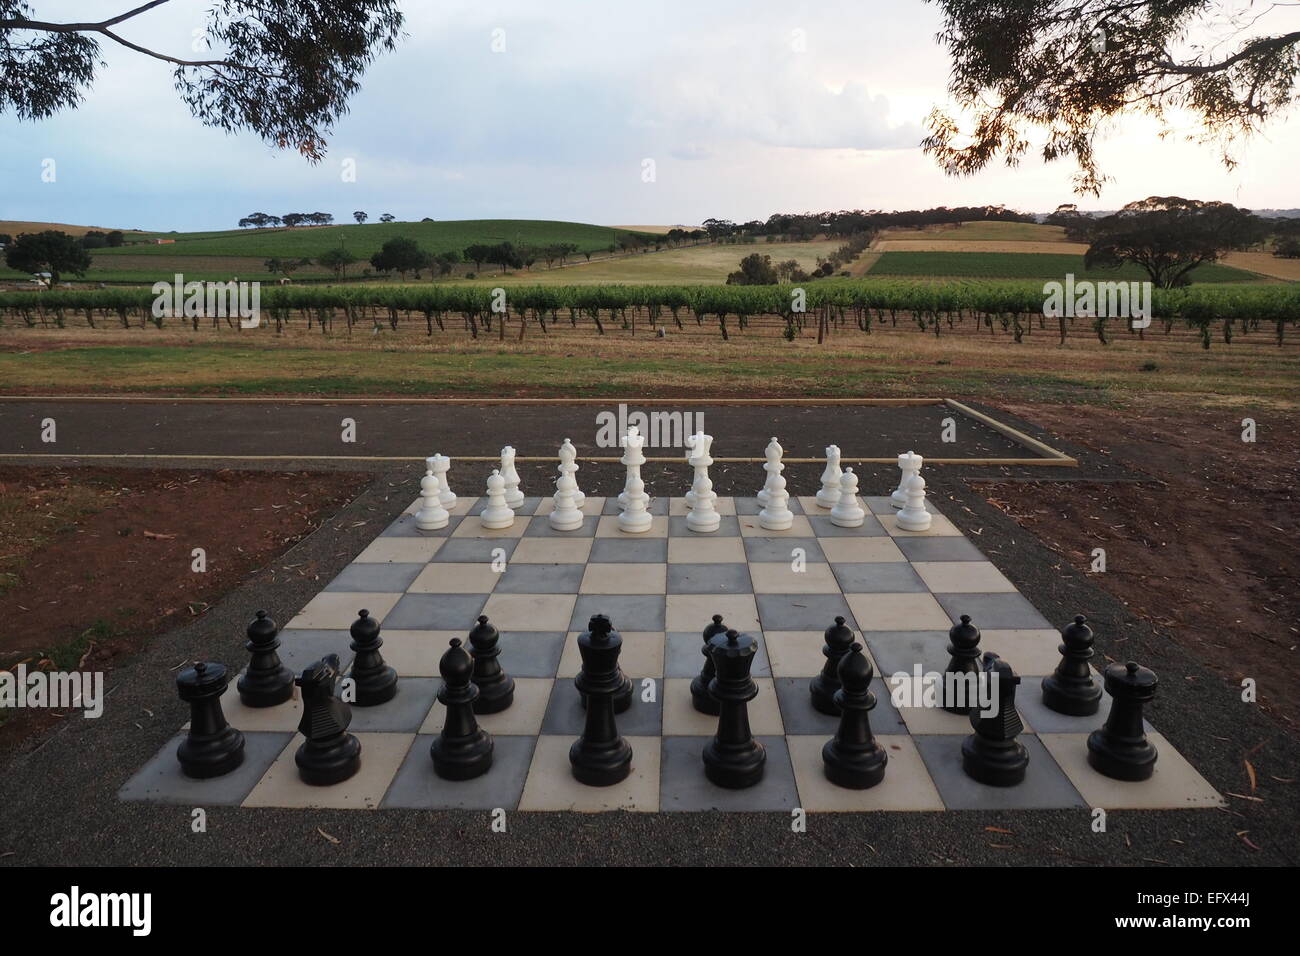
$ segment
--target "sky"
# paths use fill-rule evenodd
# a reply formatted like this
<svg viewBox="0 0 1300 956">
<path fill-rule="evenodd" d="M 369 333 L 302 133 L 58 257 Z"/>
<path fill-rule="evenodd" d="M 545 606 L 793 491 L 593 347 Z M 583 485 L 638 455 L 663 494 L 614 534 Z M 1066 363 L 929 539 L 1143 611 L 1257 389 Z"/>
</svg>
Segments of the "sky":
<svg viewBox="0 0 1300 956">
<path fill-rule="evenodd" d="M 174 94 L 169 66 L 103 41 L 103 68 L 80 108 L 35 123 L 0 114 L 0 218 L 163 230 L 223 229 L 252 212 L 326 211 L 345 221 L 358 209 L 403 220 L 487 218 L 561 219 L 609 224 L 698 224 L 711 216 L 742 221 L 779 212 L 997 204 L 1041 213 L 1071 201 L 1086 209 L 1112 209 L 1150 195 L 1179 195 L 1258 208 L 1299 207 L 1300 116 L 1281 119 L 1237 151 L 1238 167 L 1225 171 L 1214 150 L 1177 135 L 1162 139 L 1153 121 L 1136 116 L 1114 124 L 1097 150 L 1112 180 L 1097 199 L 1072 194 L 1073 164 L 1030 156 L 1017 168 L 992 167 L 972 177 L 949 178 L 918 147 L 930 109 L 947 103 L 948 55 L 933 39 L 941 24 L 937 7 L 921 0 L 712 0 L 489 2 L 482 0 L 406 0 L 406 38 L 369 68 L 320 165 L 269 147 L 250 131 L 229 134 L 201 126 Z M 206 3 L 174 0 L 118 28 L 131 42 L 188 57 Z M 125 11 L 133 0 L 30 0 L 37 17 L 83 21 Z M 1269 32 L 1300 28 L 1300 7 L 1270 13 Z"/>
</svg>

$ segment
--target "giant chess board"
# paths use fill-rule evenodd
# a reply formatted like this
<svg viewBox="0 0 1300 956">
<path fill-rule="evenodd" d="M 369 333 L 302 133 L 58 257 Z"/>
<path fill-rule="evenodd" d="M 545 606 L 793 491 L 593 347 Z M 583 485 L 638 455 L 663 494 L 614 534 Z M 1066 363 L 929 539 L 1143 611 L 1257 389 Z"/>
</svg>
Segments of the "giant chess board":
<svg viewBox="0 0 1300 956">
<path fill-rule="evenodd" d="M 761 529 L 754 498 L 718 498 L 721 529 L 704 535 L 687 530 L 684 499 L 654 499 L 652 529 L 641 535 L 619 531 L 617 500 L 587 497 L 581 529 L 557 533 L 547 521 L 551 499 L 528 498 L 511 528 L 494 532 L 479 525 L 482 499 L 459 499 L 447 527 L 428 533 L 416 529 L 414 504 L 283 627 L 280 656 L 296 672 L 330 652 L 350 660 L 348 628 L 363 607 L 382 622 L 383 654 L 400 675 L 400 693 L 386 705 L 353 708 L 352 730 L 362 743 L 362 769 L 343 784 L 318 788 L 300 781 L 294 762 L 301 702 L 260 709 L 243 707 L 232 683 L 223 700 L 225 715 L 247 738 L 244 764 L 221 778 L 193 781 L 180 772 L 174 738 L 120 790 L 123 799 L 200 806 L 465 809 L 537 811 L 916 811 L 1066 808 L 1148 809 L 1220 806 L 1221 797 L 1160 733 L 1149 730 L 1160 755 L 1151 779 L 1133 784 L 1104 777 L 1087 764 L 1086 738 L 1105 718 L 1111 699 L 1093 717 L 1064 717 L 1041 704 L 1039 682 L 1057 666 L 1060 621 L 1048 621 L 934 505 L 931 529 L 914 534 L 899 529 L 887 496 L 864 498 L 870 513 L 861 528 L 838 528 L 812 497 L 790 498 L 795 525 L 782 533 Z M 963 613 L 982 631 L 981 648 L 999 653 L 1023 678 L 1017 699 L 1030 761 L 1025 782 L 1005 789 L 977 783 L 961 770 L 961 742 L 972 730 L 968 719 L 934 707 L 893 706 L 887 680 L 899 672 L 944 670 L 949 627 Z M 693 710 L 688 684 L 701 667 L 702 630 L 715 613 L 760 641 L 753 673 L 760 691 L 749 707 L 751 726 L 768 751 L 765 777 L 753 788 L 727 791 L 706 779 L 700 754 L 718 721 Z M 500 629 L 501 664 L 517 681 L 513 706 L 478 720 L 495 738 L 495 763 L 486 775 L 463 783 L 440 779 L 433 771 L 429 746 L 443 724 L 438 663 L 452 637 L 464 638 L 480 613 Z M 823 668 L 823 632 L 838 614 L 860 635 L 876 668 L 871 726 L 889 758 L 884 782 L 866 791 L 837 788 L 823 774 L 821 751 L 838 722 L 811 707 L 808 680 Z M 595 612 L 607 614 L 624 638 L 621 665 L 637 692 L 617 726 L 634 750 L 632 775 L 608 789 L 584 786 L 571 775 L 568 748 L 582 730 L 584 713 L 572 680 L 580 667 L 575 638 Z"/>
</svg>

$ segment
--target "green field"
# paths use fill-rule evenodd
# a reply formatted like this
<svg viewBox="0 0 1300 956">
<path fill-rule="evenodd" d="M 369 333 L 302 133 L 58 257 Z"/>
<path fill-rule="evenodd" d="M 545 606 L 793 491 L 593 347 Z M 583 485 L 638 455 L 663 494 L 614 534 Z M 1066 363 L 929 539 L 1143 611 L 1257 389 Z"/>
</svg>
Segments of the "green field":
<svg viewBox="0 0 1300 956">
<path fill-rule="evenodd" d="M 1135 265 L 1128 264 L 1118 269 L 1085 269 L 1083 256 L 1069 254 L 923 251 L 911 252 L 887 251 L 882 253 L 868 274 L 872 276 L 954 277 L 1061 280 L 1068 272 L 1077 278 L 1100 281 L 1115 280 L 1145 280 L 1149 278 L 1144 270 Z M 1226 266 L 1211 264 L 1196 268 L 1190 276 L 1195 283 L 1256 282 L 1261 278 L 1253 273 Z"/>
</svg>

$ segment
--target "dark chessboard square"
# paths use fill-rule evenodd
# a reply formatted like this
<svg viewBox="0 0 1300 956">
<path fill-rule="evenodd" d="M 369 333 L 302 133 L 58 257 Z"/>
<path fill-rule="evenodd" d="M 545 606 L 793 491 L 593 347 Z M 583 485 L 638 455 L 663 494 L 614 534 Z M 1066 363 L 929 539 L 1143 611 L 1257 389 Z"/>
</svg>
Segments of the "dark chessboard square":
<svg viewBox="0 0 1300 956">
<path fill-rule="evenodd" d="M 182 732 L 172 739 L 136 773 L 129 779 L 119 792 L 119 799 L 192 806 L 236 806 L 242 803 L 295 735 L 288 732 L 245 732 L 244 760 L 238 768 L 222 776 L 205 780 L 192 779 L 183 774 L 176 756 L 177 747 L 188 734 Z"/>
<path fill-rule="evenodd" d="M 589 558 L 589 563 L 638 563 L 653 564 L 667 562 L 668 542 L 666 537 L 627 539 L 618 536 L 608 538 L 596 538 L 593 543 Z"/>
<path fill-rule="evenodd" d="M 1088 806 L 1052 757 L 1035 735 L 1021 734 L 1018 739 L 1030 755 L 1026 778 L 1021 784 L 1010 787 L 997 787 L 979 783 L 967 775 L 962 767 L 961 746 L 965 735 L 919 735 L 912 738 L 946 807 L 951 810 L 962 809 L 981 810 L 1079 808 Z"/>
<path fill-rule="evenodd" d="M 669 564 L 667 571 L 667 594 L 720 594 L 753 593 L 748 567 L 744 564 L 684 564 Z"/>
<path fill-rule="evenodd" d="M 521 504 L 511 509 L 517 517 L 531 516 L 535 514 L 539 505 L 543 499 L 539 496 L 526 496 Z M 487 506 L 487 499 L 483 498 L 475 506 L 471 513 L 478 517 Z"/>
<path fill-rule="evenodd" d="M 822 631 L 833 622 L 836 616 L 843 616 L 850 627 L 856 628 L 856 623 L 852 613 L 843 597 L 838 594 L 757 594 L 756 600 L 761 628 L 765 631 Z"/>
<path fill-rule="evenodd" d="M 713 532 L 694 532 L 687 526 L 687 516 L 673 516 L 669 518 L 668 537 L 694 537 L 699 538 L 740 537 L 740 528 L 738 520 L 735 516 L 720 515 L 719 528 Z"/>
<path fill-rule="evenodd" d="M 514 677 L 553 678 L 557 673 L 566 635 L 562 632 L 502 632 L 498 644 L 501 651 L 499 659 L 506 672 Z"/>
<path fill-rule="evenodd" d="M 555 680 L 542 724 L 541 733 L 545 735 L 580 736 L 584 728 L 586 712 L 572 678 Z M 632 702 L 628 710 L 615 716 L 618 733 L 624 736 L 656 736 L 662 733 L 662 705 L 663 683 L 656 679 L 655 700 L 649 703 L 642 700 L 642 679 L 635 675 L 628 675 L 632 682 L 633 690 Z"/>
<path fill-rule="evenodd" d="M 809 688 L 810 679 L 803 677 L 775 678 L 774 682 L 785 733 L 791 735 L 823 735 L 828 739 L 837 732 L 839 718 L 821 713 L 812 706 Z M 907 734 L 906 725 L 892 703 L 887 685 L 878 675 L 871 682 L 870 689 L 876 695 L 877 705 L 870 713 L 870 726 L 874 734 Z"/>
<path fill-rule="evenodd" d="M 384 562 L 380 563 L 354 563 L 347 566 L 325 587 L 324 591 L 359 592 L 377 592 L 396 593 L 405 591 L 425 567 L 424 563 L 407 563 Z"/>
<path fill-rule="evenodd" d="M 779 736 L 762 736 L 757 738 L 764 746 L 767 754 L 763 779 L 758 784 L 741 790 L 733 790 L 716 786 L 705 775 L 702 753 L 710 738 L 695 736 L 691 737 L 666 737 L 662 740 L 660 778 L 660 811 L 764 811 L 791 810 L 799 805 L 798 792 L 786 740 Z"/>
<path fill-rule="evenodd" d="M 353 654 L 350 648 L 351 637 L 347 630 L 286 629 L 279 632 L 281 644 L 277 651 L 282 663 L 296 674 L 300 673 L 309 665 L 332 653 L 338 654 L 344 667 L 351 661 Z"/>
<path fill-rule="evenodd" d="M 922 593 L 928 590 L 924 582 L 908 562 L 867 562 L 863 563 L 832 563 L 832 567 L 841 590 L 846 593 Z"/>
<path fill-rule="evenodd" d="M 555 529 L 550 525 L 549 515 L 531 518 L 524 533 L 524 537 L 534 537 L 557 538 L 567 537 L 580 538 L 594 538 L 599 520 L 598 516 L 584 516 L 582 525 L 578 528 L 570 531 L 560 531 Z"/>
<path fill-rule="evenodd" d="M 947 631 L 864 631 L 862 635 L 882 677 L 887 677 L 900 672 L 912 674 L 916 664 L 920 663 L 923 673 L 941 672 L 946 668 L 950 655 L 947 650 L 948 636 Z M 1015 667 L 1015 661 L 1009 662 Z"/>
<path fill-rule="evenodd" d="M 694 678 L 700 671 L 704 662 L 702 630 L 693 632 L 670 632 L 666 634 L 664 669 L 664 678 Z M 771 669 L 762 632 L 752 633 L 758 640 L 758 648 L 752 664 L 751 672 L 754 677 L 771 677 Z"/>
<path fill-rule="evenodd" d="M 432 531 L 421 531 L 416 525 L 416 514 L 403 514 L 381 533 L 380 537 L 449 537 L 465 516 L 451 516 L 446 527 Z"/>
<path fill-rule="evenodd" d="M 864 496 L 862 499 L 867 509 L 874 515 L 879 516 L 896 515 L 899 509 L 892 506 L 890 496 Z M 938 514 L 937 510 L 928 499 L 925 503 L 926 510 L 932 514 Z"/>
<path fill-rule="evenodd" d="M 429 749 L 436 735 L 417 735 L 408 754 L 393 780 L 381 804 L 382 808 L 420 809 L 513 810 L 518 806 L 536 745 L 536 738 L 532 736 L 495 736 L 492 765 L 487 773 L 467 781 L 444 780 L 435 774 Z"/>
<path fill-rule="evenodd" d="M 905 537 L 894 537 L 894 542 L 907 559 L 913 562 L 976 561 L 988 560 L 967 538 L 958 536 L 927 536 Z"/>
<path fill-rule="evenodd" d="M 482 610 L 487 599 L 487 594 L 438 594 L 408 593 L 403 596 L 384 619 L 384 627 L 406 629 L 467 631 Z"/>
<path fill-rule="evenodd" d="M 499 578 L 493 593 L 566 594 L 577 594 L 584 574 L 585 564 L 509 564 Z"/>
<path fill-rule="evenodd" d="M 793 559 L 792 553 L 796 548 L 804 550 L 806 563 L 826 563 L 826 558 L 815 538 L 788 537 L 764 537 L 754 536 L 743 539 L 747 559 L 751 562 L 781 562 L 790 563 Z"/>
<path fill-rule="evenodd" d="M 409 733 L 418 731 L 432 707 L 441 683 L 440 679 L 428 677 L 399 678 L 397 695 L 389 701 L 379 705 L 366 707 L 352 705 L 352 721 L 348 731 L 353 733 L 376 732 L 400 732 Z"/>
<path fill-rule="evenodd" d="M 808 519 L 817 537 L 875 537 L 886 536 L 887 532 L 878 520 L 873 515 L 867 515 L 861 526 L 850 528 L 843 527 L 833 524 L 829 515 L 813 515 Z"/>
<path fill-rule="evenodd" d="M 499 556 L 493 553 L 500 549 L 508 561 L 518 544 L 518 538 L 499 537 L 490 539 L 472 538 L 451 538 L 442 545 L 432 559 L 433 563 L 481 563 L 490 564 Z"/>
<path fill-rule="evenodd" d="M 628 632 L 663 631 L 665 627 L 666 599 L 664 595 L 615 595 L 587 594 L 578 596 L 569 626 L 572 631 L 585 631 L 591 617 L 596 614 L 604 614 L 609 617 L 615 629 Z"/>
<path fill-rule="evenodd" d="M 756 497 L 738 497 L 734 499 L 736 515 L 741 516 L 755 516 L 762 510 L 762 506 Z M 788 509 L 794 514 L 805 514 L 801 503 L 795 495 L 791 494 L 787 504 Z"/>
<path fill-rule="evenodd" d="M 1051 629 L 1052 625 L 1025 597 L 1017 592 L 1001 592 L 997 593 L 964 593 L 934 594 L 935 598 L 954 621 L 962 615 L 970 615 L 974 624 L 981 629 Z"/>
<path fill-rule="evenodd" d="M 669 514 L 669 497 L 652 497 L 647 507 L 647 512 L 653 516 L 664 516 Z M 603 507 L 602 514 L 607 515 L 619 515 L 623 509 L 616 494 L 606 497 Z"/>
</svg>

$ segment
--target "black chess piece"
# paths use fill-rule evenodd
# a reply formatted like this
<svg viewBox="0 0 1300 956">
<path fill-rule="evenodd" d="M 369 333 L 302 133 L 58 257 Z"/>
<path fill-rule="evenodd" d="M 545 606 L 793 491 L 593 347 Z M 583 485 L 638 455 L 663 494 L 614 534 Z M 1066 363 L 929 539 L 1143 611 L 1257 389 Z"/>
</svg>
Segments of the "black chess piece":
<svg viewBox="0 0 1300 956">
<path fill-rule="evenodd" d="M 748 702 L 757 696 L 758 689 L 750 674 L 758 643 L 753 637 L 731 629 L 710 639 L 710 646 L 715 668 L 715 676 L 710 685 L 710 692 L 720 703 L 718 731 L 705 747 L 703 754 L 706 775 L 715 785 L 731 789 L 740 789 L 756 785 L 761 779 L 765 770 L 766 752 L 764 746 L 753 737 L 748 718 Z"/>
<path fill-rule="evenodd" d="M 810 681 L 810 692 L 813 707 L 820 712 L 832 716 L 838 716 L 840 712 L 834 698 L 840 687 L 839 666 L 853 643 L 854 638 L 852 630 L 846 626 L 844 617 L 836 616 L 833 624 L 824 631 L 825 643 L 822 652 L 826 660 L 821 672 Z"/>
<path fill-rule="evenodd" d="M 835 703 L 840 711 L 840 722 L 836 735 L 824 745 L 822 752 L 825 776 L 833 783 L 851 789 L 867 789 L 880 783 L 884 778 L 888 755 L 875 739 L 869 726 L 869 713 L 876 705 L 876 696 L 868 689 L 874 673 L 871 662 L 862 651 L 862 645 L 855 642 L 841 659 L 838 674 L 840 688 L 835 695 Z"/>
<path fill-rule="evenodd" d="M 978 706 L 972 706 L 969 719 L 975 733 L 965 739 L 962 745 L 962 766 L 967 775 L 982 783 L 1001 787 L 1014 786 L 1024 780 L 1029 759 L 1028 752 L 1016 738 L 1023 729 L 1023 724 L 1015 705 L 1015 692 L 1021 678 L 1014 674 L 1010 665 L 990 651 L 984 654 L 982 677 L 988 686 L 997 692 L 997 714 L 987 717 L 982 715 Z"/>
<path fill-rule="evenodd" d="M 1130 661 L 1125 664 L 1113 663 L 1104 672 L 1105 691 L 1112 697 L 1111 709 L 1103 727 L 1091 733 L 1087 739 L 1088 759 L 1091 766 L 1105 776 L 1124 781 L 1142 781 L 1152 777 L 1158 754 L 1156 747 L 1146 738 L 1143 722 L 1143 707 L 1154 698 L 1158 679 L 1152 670 Z"/>
<path fill-rule="evenodd" d="M 303 713 L 297 730 L 306 738 L 294 756 L 302 780 L 308 784 L 322 786 L 339 783 L 350 778 L 359 770 L 361 762 L 361 745 L 358 739 L 346 731 L 352 719 L 351 706 L 336 695 L 340 674 L 340 657 L 336 654 L 331 654 L 308 666 L 294 682 L 302 689 Z"/>
<path fill-rule="evenodd" d="M 349 630 L 352 638 L 351 647 L 355 655 L 349 674 L 355 685 L 355 705 L 365 707 L 386 703 L 398 693 L 398 676 L 396 670 L 385 662 L 380 650 L 383 643 L 378 620 L 369 615 L 368 610 L 362 609 Z"/>
<path fill-rule="evenodd" d="M 188 735 L 178 746 L 177 756 L 184 774 L 193 778 L 204 779 L 225 775 L 239 766 L 244 760 L 245 740 L 241 732 L 228 724 L 223 712 L 220 699 L 229 685 L 226 667 L 220 663 L 196 662 L 193 667 L 185 669 L 176 676 L 179 697 L 190 705 L 191 717 Z"/>
<path fill-rule="evenodd" d="M 614 696 L 614 713 L 619 714 L 626 712 L 631 706 L 633 695 L 633 686 L 631 680 L 619 668 L 617 672 L 619 684 Z M 602 629 L 613 634 L 621 648 L 622 636 L 612 631 L 612 625 L 608 617 L 598 613 L 589 619 L 588 632 L 593 632 L 598 629 Z M 579 687 L 580 697 L 584 710 L 587 706 L 586 697 Z M 581 649 L 581 635 L 578 642 Z"/>
<path fill-rule="evenodd" d="M 1061 658 L 1053 674 L 1042 679 L 1042 702 L 1051 710 L 1071 716 L 1087 716 L 1097 713 L 1102 695 L 1102 689 L 1092 676 L 1090 661 L 1094 654 L 1093 645 L 1095 639 L 1084 615 L 1079 615 L 1061 632 L 1063 643 L 1058 646 Z"/>
<path fill-rule="evenodd" d="M 505 673 L 500 663 L 499 630 L 489 623 L 487 615 L 480 615 L 475 626 L 468 635 L 473 664 L 472 681 L 478 689 L 478 695 L 473 704 L 474 714 L 491 714 L 503 711 L 512 704 L 515 687 L 515 680 Z"/>
<path fill-rule="evenodd" d="M 711 696 L 708 688 L 715 675 L 714 665 L 709 644 L 711 638 L 716 634 L 725 633 L 727 628 L 723 623 L 723 616 L 715 614 L 703 631 L 702 653 L 704 658 L 704 663 L 699 673 L 692 681 L 690 685 L 693 706 L 696 711 L 714 716 L 720 714 L 720 703 Z"/>
<path fill-rule="evenodd" d="M 948 651 L 951 656 L 944 673 L 944 702 L 943 709 L 951 713 L 963 715 L 971 713 L 972 709 L 968 701 L 954 695 L 949 699 L 949 689 L 963 685 L 973 690 L 975 681 L 980 675 L 980 632 L 971 622 L 970 615 L 960 615 L 960 622 L 950 629 Z M 957 675 L 950 679 L 949 674 Z"/>
<path fill-rule="evenodd" d="M 248 625 L 245 647 L 251 655 L 246 673 L 237 680 L 237 689 L 241 700 L 245 706 L 256 708 L 276 706 L 287 701 L 292 697 L 294 685 L 294 673 L 282 663 L 277 651 L 280 644 L 277 625 L 264 610 L 258 610 L 253 622 Z"/>
<path fill-rule="evenodd" d="M 574 683 L 587 704 L 583 734 L 570 748 L 570 760 L 574 777 L 582 783 L 592 786 L 611 786 L 624 780 L 631 772 L 632 748 L 617 731 L 615 719 L 615 698 L 621 691 L 623 676 L 617 662 L 623 641 L 606 616 L 597 614 L 591 618 L 588 630 L 579 635 L 578 645 L 583 665 Z"/>
<path fill-rule="evenodd" d="M 478 726 L 474 713 L 480 690 L 472 681 L 475 662 L 463 647 L 460 639 L 452 638 L 438 666 L 444 682 L 437 696 L 446 709 L 443 729 L 430 748 L 435 771 L 440 777 L 451 780 L 468 780 L 486 773 L 492 764 L 494 748 L 493 738 Z M 486 618 L 480 618 L 480 623 L 486 623 Z"/>
</svg>

